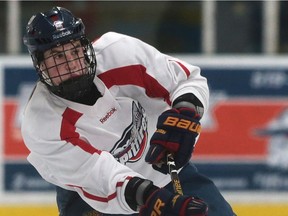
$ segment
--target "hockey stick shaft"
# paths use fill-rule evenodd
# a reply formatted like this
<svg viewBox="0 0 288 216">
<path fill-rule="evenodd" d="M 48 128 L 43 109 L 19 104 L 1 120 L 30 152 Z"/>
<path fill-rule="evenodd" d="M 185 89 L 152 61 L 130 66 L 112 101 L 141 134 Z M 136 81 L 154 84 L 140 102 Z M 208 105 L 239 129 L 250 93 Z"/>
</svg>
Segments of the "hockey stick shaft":
<svg viewBox="0 0 288 216">
<path fill-rule="evenodd" d="M 173 155 L 171 154 L 173 153 L 169 153 L 167 156 L 167 163 L 169 170 L 169 172 L 173 186 L 175 193 L 182 195 L 183 195 L 183 192 L 179 177 L 177 171 Z"/>
</svg>

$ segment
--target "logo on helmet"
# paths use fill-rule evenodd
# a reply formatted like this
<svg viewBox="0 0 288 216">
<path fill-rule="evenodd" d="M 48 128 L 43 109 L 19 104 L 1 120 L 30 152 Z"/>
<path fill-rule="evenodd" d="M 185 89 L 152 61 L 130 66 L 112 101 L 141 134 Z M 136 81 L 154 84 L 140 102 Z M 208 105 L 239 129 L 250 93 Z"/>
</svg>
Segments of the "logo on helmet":
<svg viewBox="0 0 288 216">
<path fill-rule="evenodd" d="M 57 30 L 59 30 L 63 29 L 63 21 L 57 20 L 58 21 L 54 21 L 54 23 L 53 23 Z"/>
<path fill-rule="evenodd" d="M 74 32 L 70 30 L 66 30 L 64 31 L 63 31 L 57 34 L 52 35 L 53 39 L 58 39 L 72 34 Z"/>
</svg>

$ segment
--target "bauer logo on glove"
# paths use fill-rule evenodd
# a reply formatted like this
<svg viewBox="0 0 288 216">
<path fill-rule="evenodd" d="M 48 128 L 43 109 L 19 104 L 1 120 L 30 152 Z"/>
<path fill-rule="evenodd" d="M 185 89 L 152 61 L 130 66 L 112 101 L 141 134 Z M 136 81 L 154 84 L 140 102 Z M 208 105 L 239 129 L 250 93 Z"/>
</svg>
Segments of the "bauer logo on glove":
<svg viewBox="0 0 288 216">
<path fill-rule="evenodd" d="M 169 126 L 176 127 L 189 130 L 198 133 L 200 133 L 201 129 L 201 127 L 200 123 L 197 123 L 193 121 L 190 121 L 186 119 L 180 119 L 176 117 L 168 116 L 166 120 L 165 120 L 163 124 Z"/>
<path fill-rule="evenodd" d="M 168 172 L 168 167 L 165 162 L 167 153 L 171 152 L 174 156 L 176 168 L 178 169 L 184 166 L 190 159 L 193 151 L 197 136 L 198 136 L 201 130 L 200 117 L 193 109 L 187 108 L 181 108 L 177 109 L 171 109 L 164 112 L 159 116 L 157 124 L 157 130 L 153 135 L 150 142 L 150 147 L 147 154 L 145 158 L 146 162 L 152 164 L 153 168 L 165 174 L 169 173 Z"/>
<path fill-rule="evenodd" d="M 141 207 L 139 215 L 142 216 L 174 216 L 178 215 L 183 216 L 207 216 L 208 212 L 208 206 L 204 201 L 199 198 L 190 196 L 184 196 L 177 194 L 170 193 L 166 188 L 162 188 L 157 190 L 149 196 L 145 204 Z"/>
</svg>

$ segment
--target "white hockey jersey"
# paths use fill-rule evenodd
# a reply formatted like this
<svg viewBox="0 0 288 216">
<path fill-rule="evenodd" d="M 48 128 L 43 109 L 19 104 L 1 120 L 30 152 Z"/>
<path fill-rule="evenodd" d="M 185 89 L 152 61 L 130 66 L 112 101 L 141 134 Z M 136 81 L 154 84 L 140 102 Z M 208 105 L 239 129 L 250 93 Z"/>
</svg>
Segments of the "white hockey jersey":
<svg viewBox="0 0 288 216">
<path fill-rule="evenodd" d="M 110 32 L 102 36 L 93 43 L 97 60 L 97 71 L 95 79 L 95 84 L 103 95 L 93 106 L 85 105 L 69 101 L 50 93 L 44 84 L 38 83 L 32 96 L 27 105 L 22 124 L 22 133 L 24 141 L 30 151 L 28 160 L 37 170 L 44 179 L 51 183 L 69 190 L 77 191 L 82 198 L 95 209 L 103 213 L 126 214 L 135 212 L 129 208 L 125 200 L 124 193 L 126 184 L 131 177 L 137 176 L 152 180 L 156 186 L 162 187 L 170 182 L 170 177 L 154 170 L 151 165 L 145 163 L 145 155 L 149 147 L 149 140 L 156 128 L 157 118 L 164 110 L 168 109 L 173 101 L 180 95 L 191 92 L 202 102 L 206 111 L 208 104 L 208 88 L 206 78 L 201 76 L 199 68 L 167 55 L 161 53 L 151 46 L 135 38 L 116 33 Z"/>
</svg>

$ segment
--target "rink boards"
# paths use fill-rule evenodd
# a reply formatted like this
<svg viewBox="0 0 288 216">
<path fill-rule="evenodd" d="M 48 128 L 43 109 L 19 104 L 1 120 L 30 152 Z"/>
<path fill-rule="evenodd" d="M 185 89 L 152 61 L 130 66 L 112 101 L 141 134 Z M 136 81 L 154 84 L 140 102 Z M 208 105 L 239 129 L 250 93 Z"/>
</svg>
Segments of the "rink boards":
<svg viewBox="0 0 288 216">
<path fill-rule="evenodd" d="M 233 206 L 235 211 L 238 215 L 239 216 L 269 216 L 273 215 L 274 216 L 279 216 L 288 215 L 288 205 L 282 204 L 263 205 L 255 204 L 257 205 L 252 204 L 242 205 L 244 204 L 240 205 L 235 205 Z M 3 216 L 9 216 L 11 215 L 16 216 L 39 216 L 40 211 L 41 212 L 41 216 L 57 216 L 58 214 L 57 210 L 55 206 L 49 206 L 46 205 L 42 206 L 29 206 L 31 207 L 24 206 L 20 206 L 0 207 L 0 215 Z"/>
</svg>

